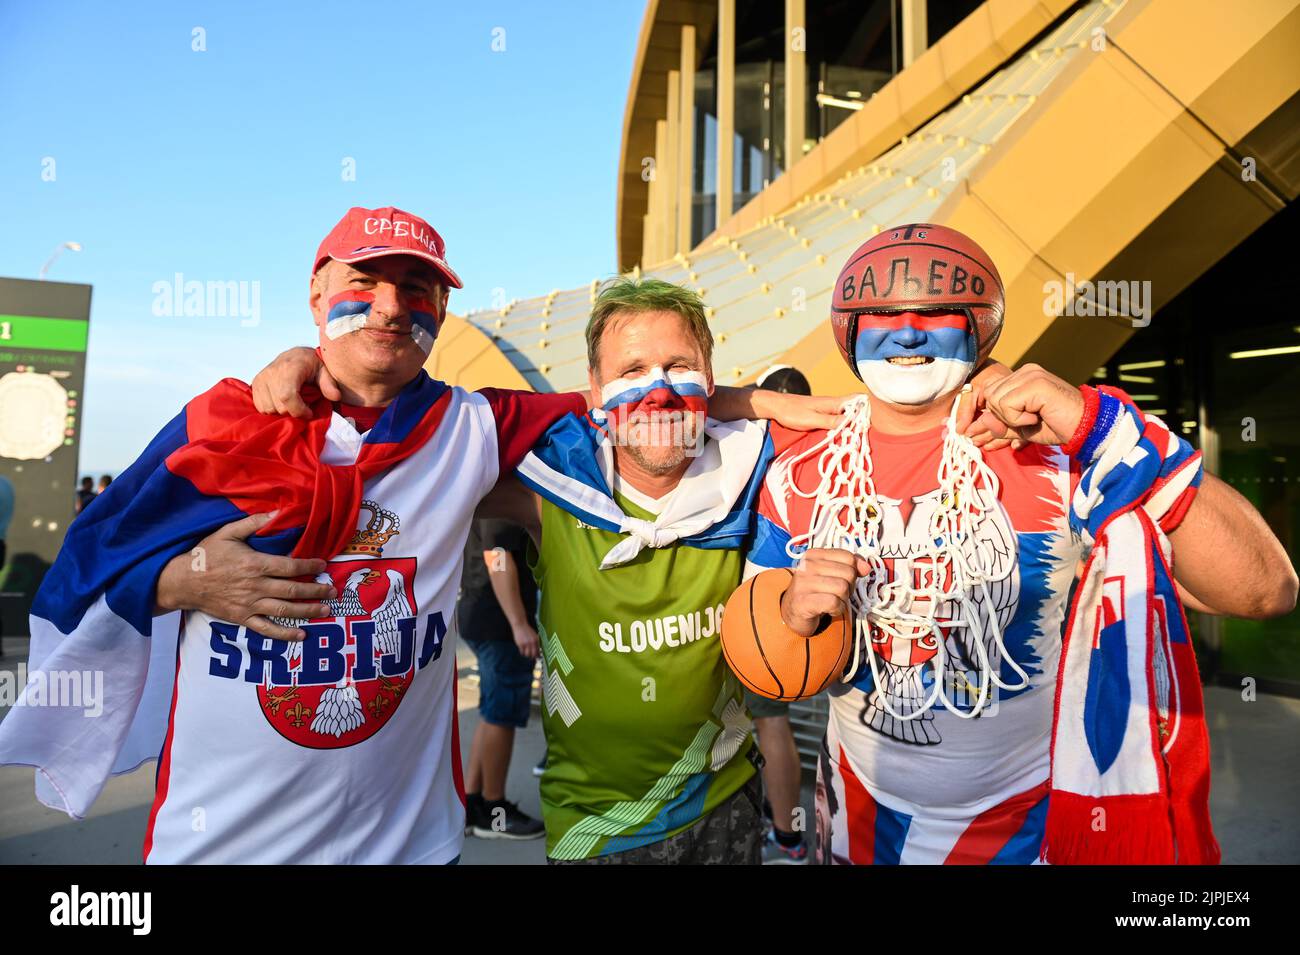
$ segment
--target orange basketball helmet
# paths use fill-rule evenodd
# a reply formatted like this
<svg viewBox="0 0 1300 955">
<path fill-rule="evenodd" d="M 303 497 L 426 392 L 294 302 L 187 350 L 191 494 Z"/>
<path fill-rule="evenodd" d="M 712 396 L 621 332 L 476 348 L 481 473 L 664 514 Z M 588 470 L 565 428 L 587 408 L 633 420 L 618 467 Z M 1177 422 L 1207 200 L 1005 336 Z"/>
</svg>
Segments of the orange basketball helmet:
<svg viewBox="0 0 1300 955">
<path fill-rule="evenodd" d="M 968 236 L 945 226 L 917 223 L 886 229 L 860 246 L 847 260 L 833 289 L 831 323 L 839 351 L 857 375 L 854 347 L 860 314 L 934 310 L 965 311 L 977 340 L 977 366 L 989 356 L 1000 334 L 1004 318 L 1004 289 L 999 275 L 988 254 Z"/>
</svg>

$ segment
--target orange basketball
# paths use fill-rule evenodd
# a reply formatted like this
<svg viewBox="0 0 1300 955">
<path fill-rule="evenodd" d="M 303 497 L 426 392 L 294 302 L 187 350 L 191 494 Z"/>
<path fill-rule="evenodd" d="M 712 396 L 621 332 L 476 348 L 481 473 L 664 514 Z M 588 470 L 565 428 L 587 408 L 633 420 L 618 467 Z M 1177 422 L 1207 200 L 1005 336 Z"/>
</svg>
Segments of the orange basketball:
<svg viewBox="0 0 1300 955">
<path fill-rule="evenodd" d="M 780 701 L 794 701 L 814 696 L 842 674 L 852 650 L 853 629 L 846 614 L 835 617 L 824 630 L 807 638 L 788 630 L 781 618 L 780 601 L 792 577 L 789 569 L 772 569 L 761 572 L 743 583 L 728 600 L 723 617 L 721 641 L 725 659 L 733 672 L 744 685 L 761 696 Z"/>
</svg>

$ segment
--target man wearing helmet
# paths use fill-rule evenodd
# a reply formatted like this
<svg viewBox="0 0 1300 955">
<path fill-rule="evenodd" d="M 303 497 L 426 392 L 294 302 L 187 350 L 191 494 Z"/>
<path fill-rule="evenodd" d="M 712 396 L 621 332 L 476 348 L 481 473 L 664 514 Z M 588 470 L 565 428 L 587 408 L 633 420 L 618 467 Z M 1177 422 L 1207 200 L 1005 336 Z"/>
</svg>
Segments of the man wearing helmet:
<svg viewBox="0 0 1300 955">
<path fill-rule="evenodd" d="M 833 689 L 817 787 L 818 858 L 824 863 L 1165 862 L 1213 862 L 1219 857 L 1208 817 L 1208 748 L 1196 671 L 1179 599 L 1198 609 L 1252 618 L 1285 613 L 1295 604 L 1296 578 L 1278 541 L 1244 498 L 1201 470 L 1199 454 L 1116 389 L 1078 388 L 1031 364 L 970 390 L 965 385 L 992 351 L 1003 323 L 1003 284 L 989 256 L 968 237 L 945 227 L 915 223 L 880 233 L 849 257 L 833 293 L 832 325 L 840 351 L 866 387 L 833 431 L 801 434 L 769 467 L 746 573 L 794 566 L 777 624 L 814 639 L 847 604 L 855 618 L 855 651 L 843 684 Z M 967 390 L 977 418 L 960 434 L 957 408 Z M 1083 559 L 1088 560 L 1071 606 L 1071 591 Z"/>
</svg>

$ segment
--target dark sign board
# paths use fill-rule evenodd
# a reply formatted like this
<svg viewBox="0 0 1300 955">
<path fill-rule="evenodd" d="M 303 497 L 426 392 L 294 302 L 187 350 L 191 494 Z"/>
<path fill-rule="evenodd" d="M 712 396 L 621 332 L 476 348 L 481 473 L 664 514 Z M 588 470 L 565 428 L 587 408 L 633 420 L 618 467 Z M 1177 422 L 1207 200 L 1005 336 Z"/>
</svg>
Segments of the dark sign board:
<svg viewBox="0 0 1300 955">
<path fill-rule="evenodd" d="M 58 551 L 68 524 L 74 516 L 91 288 L 87 285 L 0 278 L 0 477 L 12 485 L 15 511 L 6 536 L 7 561 L 0 573 L 0 625 L 5 633 L 27 633 L 26 615 L 33 592 Z"/>
</svg>

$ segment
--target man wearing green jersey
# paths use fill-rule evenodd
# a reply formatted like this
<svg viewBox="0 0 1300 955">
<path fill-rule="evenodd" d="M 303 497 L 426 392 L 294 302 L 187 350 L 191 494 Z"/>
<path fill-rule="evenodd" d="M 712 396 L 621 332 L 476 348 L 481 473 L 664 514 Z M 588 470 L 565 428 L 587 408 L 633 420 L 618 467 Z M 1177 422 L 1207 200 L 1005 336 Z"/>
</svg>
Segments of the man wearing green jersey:
<svg viewBox="0 0 1300 955">
<path fill-rule="evenodd" d="M 542 593 L 539 628 L 545 665 L 543 717 L 549 756 L 540 789 L 551 862 L 756 864 L 761 861 L 761 798 L 754 770 L 759 762 L 739 685 L 722 658 L 719 637 L 723 605 L 740 580 L 756 494 L 773 451 L 765 422 L 709 420 L 704 413 L 712 389 L 711 338 L 700 299 L 691 291 L 657 280 L 621 280 L 609 283 L 597 298 L 587 330 L 592 412 L 569 415 L 552 427 L 516 471 L 521 482 L 499 486 L 494 503 L 528 528 L 537 542 L 531 563 Z M 792 399 L 752 392 L 756 404 Z"/>
</svg>

